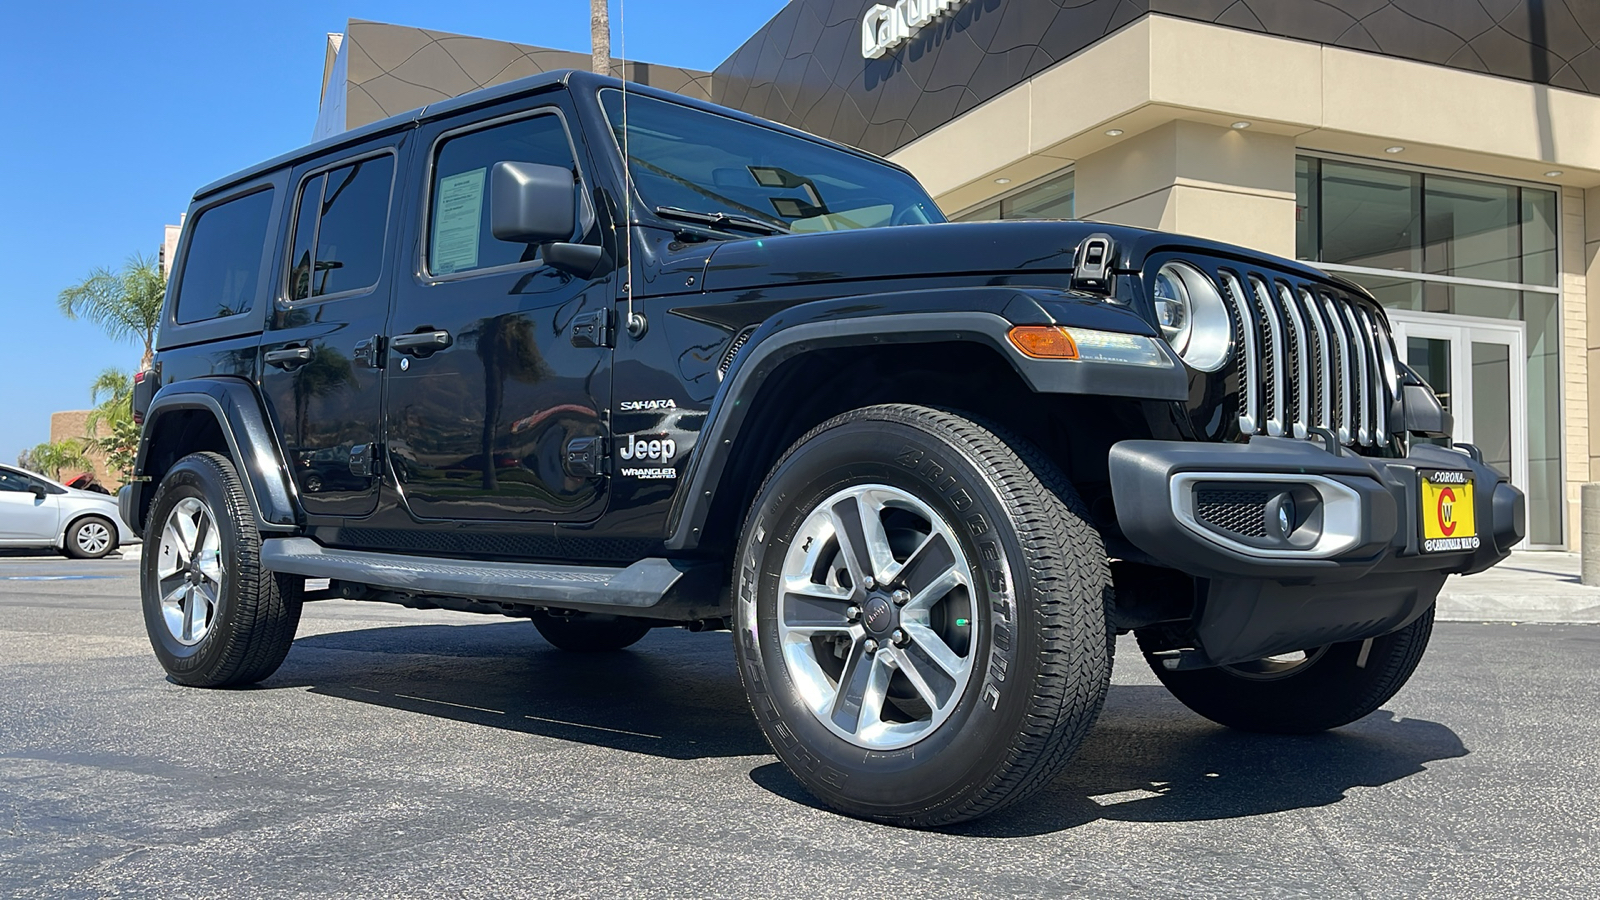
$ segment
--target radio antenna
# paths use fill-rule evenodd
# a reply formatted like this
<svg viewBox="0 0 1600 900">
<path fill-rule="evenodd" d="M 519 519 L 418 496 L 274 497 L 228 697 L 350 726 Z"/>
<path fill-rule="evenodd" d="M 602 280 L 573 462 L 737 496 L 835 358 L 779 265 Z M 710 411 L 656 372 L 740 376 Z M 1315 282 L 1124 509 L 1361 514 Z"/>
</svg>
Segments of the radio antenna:
<svg viewBox="0 0 1600 900">
<path fill-rule="evenodd" d="M 628 334 L 635 340 L 642 338 L 649 326 L 644 314 L 635 312 L 633 292 L 632 218 L 631 211 L 633 195 L 630 143 L 630 132 L 628 120 L 628 58 L 626 52 L 626 0 L 618 0 L 620 74 L 622 78 L 622 142 L 624 185 L 623 211 L 624 217 L 623 242 L 627 268 L 624 285 L 626 300 L 626 317 L 625 326 Z"/>
</svg>

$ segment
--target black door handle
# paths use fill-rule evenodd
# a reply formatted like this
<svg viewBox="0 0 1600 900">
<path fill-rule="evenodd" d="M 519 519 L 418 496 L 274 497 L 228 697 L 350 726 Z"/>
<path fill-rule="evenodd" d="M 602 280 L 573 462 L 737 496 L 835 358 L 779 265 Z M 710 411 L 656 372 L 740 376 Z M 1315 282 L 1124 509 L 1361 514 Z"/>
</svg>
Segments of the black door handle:
<svg viewBox="0 0 1600 900">
<path fill-rule="evenodd" d="M 312 352 L 310 347 L 290 347 L 269 351 L 264 354 L 264 361 L 269 365 L 285 369 L 290 369 L 309 362 L 312 358 Z"/>
<path fill-rule="evenodd" d="M 390 339 L 389 346 L 397 352 L 417 356 L 426 356 L 434 352 L 448 348 L 454 342 L 448 331 L 435 330 L 417 333 L 397 335 Z"/>
</svg>

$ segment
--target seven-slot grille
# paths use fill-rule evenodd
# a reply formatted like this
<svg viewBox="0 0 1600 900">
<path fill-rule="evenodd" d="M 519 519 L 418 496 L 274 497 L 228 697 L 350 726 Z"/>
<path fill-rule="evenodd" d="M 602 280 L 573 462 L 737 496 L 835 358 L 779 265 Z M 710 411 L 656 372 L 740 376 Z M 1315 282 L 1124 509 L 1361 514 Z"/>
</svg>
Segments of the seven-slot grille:
<svg viewBox="0 0 1600 900">
<path fill-rule="evenodd" d="M 1341 444 L 1378 447 L 1388 443 L 1389 411 L 1398 391 L 1399 373 L 1393 340 L 1381 315 L 1352 299 L 1318 285 L 1294 282 L 1261 271 L 1218 269 L 1221 290 L 1231 306 L 1241 377 L 1238 420 L 1241 433 L 1307 438 L 1315 428 L 1331 432 Z"/>
</svg>

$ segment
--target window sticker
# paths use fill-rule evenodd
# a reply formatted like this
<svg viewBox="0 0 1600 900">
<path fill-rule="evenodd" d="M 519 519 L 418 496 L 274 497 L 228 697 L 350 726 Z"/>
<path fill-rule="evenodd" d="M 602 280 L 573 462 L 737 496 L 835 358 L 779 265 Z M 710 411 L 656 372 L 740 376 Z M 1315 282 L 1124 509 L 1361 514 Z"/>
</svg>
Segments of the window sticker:
<svg viewBox="0 0 1600 900">
<path fill-rule="evenodd" d="M 441 178 L 437 193 L 432 242 L 433 274 L 448 274 L 477 267 L 479 256 L 479 240 L 486 168 L 480 168 Z"/>
</svg>

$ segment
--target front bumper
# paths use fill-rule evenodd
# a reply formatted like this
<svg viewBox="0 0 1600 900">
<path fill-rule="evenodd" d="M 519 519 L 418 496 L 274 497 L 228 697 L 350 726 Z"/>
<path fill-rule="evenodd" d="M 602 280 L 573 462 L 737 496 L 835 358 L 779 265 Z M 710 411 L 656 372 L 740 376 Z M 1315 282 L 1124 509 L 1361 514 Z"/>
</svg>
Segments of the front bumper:
<svg viewBox="0 0 1600 900">
<path fill-rule="evenodd" d="M 1246 444 L 1128 441 L 1115 445 L 1110 454 L 1111 481 L 1118 523 L 1124 536 L 1154 562 L 1196 576 L 1195 627 L 1204 656 L 1217 665 L 1333 643 L 1375 637 L 1405 626 L 1428 610 L 1448 575 L 1479 573 L 1504 559 L 1525 534 L 1524 497 L 1499 472 L 1462 451 L 1417 444 L 1405 458 L 1376 458 L 1330 452 L 1310 441 L 1258 436 Z M 1423 527 L 1423 473 L 1450 473 L 1433 479 L 1469 476 L 1473 486 L 1474 538 L 1429 542 Z M 1258 511 L 1252 503 L 1267 498 Z"/>
</svg>

